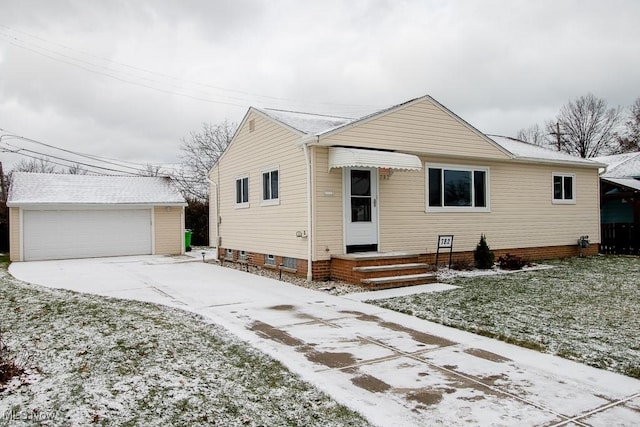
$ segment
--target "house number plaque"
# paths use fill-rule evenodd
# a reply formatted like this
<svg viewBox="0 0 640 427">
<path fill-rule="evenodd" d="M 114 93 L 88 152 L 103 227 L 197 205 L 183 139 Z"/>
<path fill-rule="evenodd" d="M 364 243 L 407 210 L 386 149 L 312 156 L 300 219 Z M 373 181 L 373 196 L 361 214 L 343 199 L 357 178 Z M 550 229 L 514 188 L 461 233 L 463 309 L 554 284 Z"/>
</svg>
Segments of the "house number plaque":
<svg viewBox="0 0 640 427">
<path fill-rule="evenodd" d="M 452 260 L 453 241 L 454 235 L 438 235 L 438 241 L 437 250 L 435 263 L 437 268 L 438 263 L 439 255 L 441 249 L 449 249 L 449 261 L 448 266 L 450 269 Z"/>
</svg>

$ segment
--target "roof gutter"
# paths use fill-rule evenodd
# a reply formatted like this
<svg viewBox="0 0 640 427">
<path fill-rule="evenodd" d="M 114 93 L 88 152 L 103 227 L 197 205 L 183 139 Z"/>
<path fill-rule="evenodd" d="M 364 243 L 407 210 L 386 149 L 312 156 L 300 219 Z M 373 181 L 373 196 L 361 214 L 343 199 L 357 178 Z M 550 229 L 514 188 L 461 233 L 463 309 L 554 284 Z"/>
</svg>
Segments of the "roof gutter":
<svg viewBox="0 0 640 427">
<path fill-rule="evenodd" d="M 589 163 L 585 162 L 578 162 L 567 160 L 562 160 L 544 159 L 528 157 L 521 157 L 517 156 L 512 159 L 518 162 L 531 163 L 542 164 L 561 165 L 574 167 L 593 168 L 604 168 L 607 166 L 605 164 L 593 161 Z"/>
</svg>

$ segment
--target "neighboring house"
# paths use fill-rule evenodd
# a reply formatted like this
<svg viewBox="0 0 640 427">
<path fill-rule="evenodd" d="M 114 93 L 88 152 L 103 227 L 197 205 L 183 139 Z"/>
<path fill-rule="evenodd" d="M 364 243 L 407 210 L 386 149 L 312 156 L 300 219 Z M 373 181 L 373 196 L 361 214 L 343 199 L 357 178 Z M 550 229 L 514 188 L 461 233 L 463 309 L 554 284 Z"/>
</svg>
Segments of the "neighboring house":
<svg viewBox="0 0 640 427">
<path fill-rule="evenodd" d="M 173 184 L 171 178 L 53 174 L 14 172 L 12 178 L 7 204 L 10 210 L 10 260 L 21 261 L 148 254 L 179 254 L 184 252 L 184 214 L 185 200 Z"/>
<path fill-rule="evenodd" d="M 601 220 L 603 224 L 612 223 L 640 223 L 640 151 L 596 158 L 595 160 L 606 165 L 606 169 L 600 174 L 601 180 Z"/>
<path fill-rule="evenodd" d="M 603 165 L 504 137 L 492 137 L 484 135 L 429 96 L 424 96 L 358 119 L 254 108 L 249 109 L 227 150 L 210 173 L 211 241 L 223 259 L 245 258 L 251 265 L 279 266 L 309 279 L 338 279 L 375 285 L 391 283 L 381 277 L 406 275 L 405 284 L 419 283 L 424 277 L 424 264 L 435 262 L 439 235 L 453 235 L 454 258 L 470 260 L 482 233 L 498 256 L 507 252 L 533 259 L 578 255 L 577 238 L 588 234 L 593 244 L 586 252 L 596 254 L 599 241 L 598 167 Z"/>
<path fill-rule="evenodd" d="M 600 183 L 602 242 L 602 252 L 609 253 L 640 254 L 640 152 L 634 152 L 595 158 L 594 160 L 605 164 L 606 168 L 600 173 Z"/>
</svg>

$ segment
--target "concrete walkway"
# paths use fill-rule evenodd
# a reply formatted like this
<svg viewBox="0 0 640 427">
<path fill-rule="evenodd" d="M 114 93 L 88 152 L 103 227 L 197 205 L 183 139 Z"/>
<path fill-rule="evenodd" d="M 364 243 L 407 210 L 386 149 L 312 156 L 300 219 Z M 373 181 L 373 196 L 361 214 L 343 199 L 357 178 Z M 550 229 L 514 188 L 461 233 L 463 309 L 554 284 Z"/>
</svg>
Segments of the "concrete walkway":
<svg viewBox="0 0 640 427">
<path fill-rule="evenodd" d="M 358 298 L 338 297 L 238 271 L 184 258 L 147 256 L 133 257 L 14 263 L 9 270 L 17 279 L 45 286 L 170 305 L 201 314 L 279 360 L 292 371 L 380 426 L 439 425 L 528 425 L 545 426 L 556 425 L 585 426 L 640 425 L 640 381 L 429 322 L 360 302 Z"/>
</svg>

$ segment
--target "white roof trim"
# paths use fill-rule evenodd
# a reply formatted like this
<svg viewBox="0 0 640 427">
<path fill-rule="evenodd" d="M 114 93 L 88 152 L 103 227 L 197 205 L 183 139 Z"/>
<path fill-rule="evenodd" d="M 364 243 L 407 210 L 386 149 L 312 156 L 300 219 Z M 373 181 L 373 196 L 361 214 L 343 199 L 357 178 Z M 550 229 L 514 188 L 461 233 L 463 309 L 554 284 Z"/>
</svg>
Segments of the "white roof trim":
<svg viewBox="0 0 640 427">
<path fill-rule="evenodd" d="M 386 168 L 391 169 L 414 170 L 418 171 L 422 169 L 422 163 L 418 156 L 403 153 L 351 148 L 341 147 L 329 147 L 329 168 L 356 167 Z"/>
<path fill-rule="evenodd" d="M 640 181 L 632 178 L 617 178 L 603 177 L 602 180 L 631 189 L 636 191 L 640 191 Z"/>
</svg>

